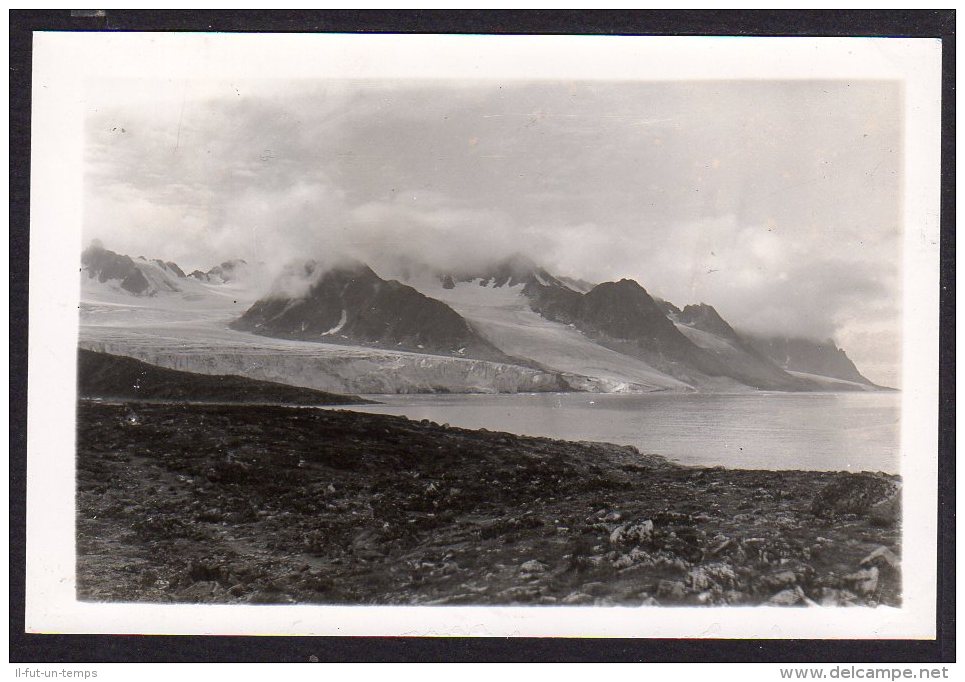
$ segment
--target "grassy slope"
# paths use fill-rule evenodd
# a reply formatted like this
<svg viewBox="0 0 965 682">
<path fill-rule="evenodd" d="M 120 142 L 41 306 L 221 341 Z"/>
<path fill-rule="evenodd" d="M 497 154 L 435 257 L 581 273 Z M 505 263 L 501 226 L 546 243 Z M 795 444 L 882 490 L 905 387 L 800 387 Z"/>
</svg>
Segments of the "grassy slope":
<svg viewBox="0 0 965 682">
<path fill-rule="evenodd" d="M 78 410 L 78 597 L 87 600 L 190 602 L 426 604 L 433 603 L 580 605 L 816 603 L 898 604 L 900 575 L 879 557 L 874 572 L 860 561 L 883 545 L 891 555 L 900 555 L 899 526 L 890 518 L 868 513 L 875 496 L 900 484 L 893 476 L 818 472 L 778 472 L 685 468 L 625 447 L 559 441 L 445 427 L 396 417 L 348 412 L 217 405 L 109 405 L 81 401 Z"/>
</svg>

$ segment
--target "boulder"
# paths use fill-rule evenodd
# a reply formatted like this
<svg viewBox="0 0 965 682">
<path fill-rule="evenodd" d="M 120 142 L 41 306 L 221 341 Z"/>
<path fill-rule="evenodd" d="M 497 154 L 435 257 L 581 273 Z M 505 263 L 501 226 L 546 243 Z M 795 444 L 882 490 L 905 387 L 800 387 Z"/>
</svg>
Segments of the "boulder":
<svg viewBox="0 0 965 682">
<path fill-rule="evenodd" d="M 812 500 L 811 513 L 822 518 L 831 519 L 847 514 L 885 519 L 891 517 L 896 518 L 899 511 L 898 503 L 901 486 L 898 480 L 881 475 L 863 474 L 843 474 L 819 491 Z"/>
<path fill-rule="evenodd" d="M 526 574 L 534 574 L 546 572 L 546 565 L 537 560 L 528 560 L 520 566 L 520 572 Z"/>
<path fill-rule="evenodd" d="M 861 566 L 872 566 L 876 567 L 880 570 L 888 569 L 897 571 L 900 567 L 900 560 L 891 550 L 884 546 L 880 546 L 860 561 Z"/>
<path fill-rule="evenodd" d="M 224 590 L 219 583 L 212 581 L 200 581 L 195 583 L 180 592 L 180 600 L 190 602 L 207 602 L 217 600 L 221 600 L 224 594 Z"/>
<path fill-rule="evenodd" d="M 901 499 L 900 490 L 896 490 L 893 495 L 872 505 L 868 512 L 868 517 L 871 522 L 882 527 L 887 527 L 897 524 L 901 518 Z"/>
<path fill-rule="evenodd" d="M 768 604 L 779 606 L 792 606 L 803 602 L 804 598 L 803 590 L 799 587 L 795 587 L 782 590 L 774 595 L 769 599 Z"/>
<path fill-rule="evenodd" d="M 836 589 L 832 588 L 823 588 L 818 602 L 822 606 L 838 607 L 843 606 L 852 606 L 856 604 L 858 598 L 855 594 L 847 590 Z"/>
<path fill-rule="evenodd" d="M 613 567 L 619 570 L 625 569 L 630 567 L 635 564 L 634 557 L 628 554 L 620 555 L 616 560 L 613 561 Z"/>
<path fill-rule="evenodd" d="M 857 571 L 844 577 L 843 581 L 851 587 L 859 594 L 868 595 L 872 594 L 878 589 L 879 575 L 879 569 L 874 566 L 869 568 Z"/>
<path fill-rule="evenodd" d="M 654 529 L 653 521 L 648 519 L 632 524 L 626 524 L 619 526 L 613 530 L 610 536 L 610 543 L 616 545 L 639 545 L 649 542 L 653 539 Z"/>
<path fill-rule="evenodd" d="M 532 602 L 542 596 L 541 589 L 536 586 L 513 586 L 502 591 L 496 596 L 500 601 L 512 603 L 515 602 Z"/>
<path fill-rule="evenodd" d="M 793 571 L 787 570 L 783 570 L 766 575 L 761 578 L 761 583 L 766 586 L 772 588 L 785 588 L 793 586 L 797 583 L 798 577 Z"/>
<path fill-rule="evenodd" d="M 290 596 L 275 589 L 266 588 L 256 590 L 250 595 L 246 601 L 251 604 L 267 604 L 294 603 L 295 600 Z"/>
<path fill-rule="evenodd" d="M 691 589 L 699 591 L 708 590 L 720 590 L 732 587 L 738 583 L 738 577 L 730 566 L 720 563 L 714 563 L 694 568 L 689 571 L 686 577 L 686 583 Z"/>
<path fill-rule="evenodd" d="M 679 581 L 674 581 L 663 579 L 658 583 L 657 590 L 657 596 L 662 599 L 677 601 L 683 600 L 687 594 L 687 589 L 683 582 Z"/>
<path fill-rule="evenodd" d="M 593 603 L 594 599 L 592 596 L 583 592 L 574 592 L 564 597 L 561 603 L 567 605 L 584 605 Z"/>
</svg>

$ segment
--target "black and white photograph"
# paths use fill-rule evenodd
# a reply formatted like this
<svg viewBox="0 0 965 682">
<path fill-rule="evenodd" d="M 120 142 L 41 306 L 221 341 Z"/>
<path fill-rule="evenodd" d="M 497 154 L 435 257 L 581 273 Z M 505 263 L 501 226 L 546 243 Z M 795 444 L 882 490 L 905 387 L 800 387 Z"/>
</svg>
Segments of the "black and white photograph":
<svg viewBox="0 0 965 682">
<path fill-rule="evenodd" d="M 667 44 L 586 45 L 579 37 L 523 38 L 372 36 L 358 49 L 344 36 L 276 37 L 278 62 L 222 35 L 112 36 L 111 50 L 143 48 L 145 69 L 91 74 L 74 87 L 65 165 L 75 184 L 63 201 L 80 210 L 67 237 L 33 246 L 56 251 L 74 328 L 60 336 L 63 399 L 77 417 L 56 459 L 72 470 L 63 485 L 70 590 L 78 607 L 235 607 L 240 621 L 280 606 L 298 607 L 314 632 L 325 631 L 325 607 L 417 607 L 436 623 L 476 607 L 501 607 L 548 623 L 613 618 L 640 635 L 657 619 L 701 618 L 785 636 L 774 622 L 845 628 L 852 635 L 894 634 L 906 609 L 934 609 L 934 565 L 919 567 L 935 534 L 914 513 L 934 491 L 935 452 L 916 424 L 933 416 L 931 360 L 921 343 L 937 336 L 937 319 L 920 293 L 937 274 L 937 205 L 917 166 L 937 139 L 935 99 L 909 102 L 917 86 L 875 70 L 881 48 L 857 39 L 797 51 L 746 41 Z M 910 39 L 906 58 L 935 66 L 939 52 Z M 628 73 L 623 57 L 640 47 L 647 52 Z M 598 51 L 603 67 L 590 73 L 584 53 Z M 51 206 L 33 214 L 34 227 L 59 210 Z M 783 54 L 794 68 L 764 62 Z M 517 74 L 507 65 L 529 54 Z"/>
</svg>

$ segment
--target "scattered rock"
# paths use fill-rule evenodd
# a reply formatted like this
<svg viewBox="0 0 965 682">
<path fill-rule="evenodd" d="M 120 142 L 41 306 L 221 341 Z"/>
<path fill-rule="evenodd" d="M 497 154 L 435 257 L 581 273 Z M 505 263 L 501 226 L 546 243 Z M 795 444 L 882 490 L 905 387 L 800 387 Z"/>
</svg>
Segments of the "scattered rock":
<svg viewBox="0 0 965 682">
<path fill-rule="evenodd" d="M 520 572 L 524 574 L 536 574 L 545 572 L 547 567 L 541 562 L 537 560 L 528 560 L 520 566 Z"/>
<path fill-rule="evenodd" d="M 508 588 L 498 593 L 499 601 L 514 602 L 531 602 L 542 596 L 542 590 L 537 586 L 530 586 L 516 586 Z"/>
<path fill-rule="evenodd" d="M 727 604 L 733 605 L 746 603 L 749 599 L 749 595 L 747 593 L 737 590 L 726 590 L 722 596 L 722 601 Z"/>
<path fill-rule="evenodd" d="M 472 604 L 478 599 L 478 595 L 473 593 L 458 593 L 435 599 L 424 602 L 427 605 L 439 605 L 462 604 Z"/>
<path fill-rule="evenodd" d="M 594 596 L 599 596 L 609 592 L 609 586 L 605 583 L 597 581 L 583 583 L 581 590 Z"/>
<path fill-rule="evenodd" d="M 610 540 L 611 544 L 620 545 L 637 545 L 647 543 L 653 539 L 654 529 L 654 522 L 648 519 L 638 523 L 622 525 L 613 530 L 610 536 Z"/>
<path fill-rule="evenodd" d="M 896 499 L 899 479 L 881 474 L 707 470 L 693 479 L 694 470 L 666 465 L 644 471 L 591 453 L 598 447 L 453 429 L 393 417 L 273 408 L 142 406 L 140 427 L 119 431 L 116 406 L 81 406 L 77 493 L 78 595 L 95 600 L 284 603 L 365 603 L 422 604 L 441 597 L 448 603 L 485 604 L 638 605 L 815 604 L 901 605 L 900 550 L 897 529 L 875 523 L 871 517 Z M 810 512 L 820 497 L 829 511 L 820 522 Z M 130 462 L 103 455 L 132 453 Z"/>
<path fill-rule="evenodd" d="M 593 603 L 594 598 L 590 595 L 583 592 L 573 592 L 563 598 L 562 603 L 568 605 L 581 605 Z"/>
<path fill-rule="evenodd" d="M 250 595 L 246 602 L 253 604 L 267 604 L 294 603 L 294 601 L 290 596 L 273 589 L 258 589 Z"/>
<path fill-rule="evenodd" d="M 226 578 L 226 571 L 225 567 L 215 560 L 204 560 L 202 561 L 192 561 L 188 570 L 188 575 L 192 581 L 206 581 L 217 582 Z"/>
<path fill-rule="evenodd" d="M 674 581 L 663 579 L 658 583 L 657 590 L 657 597 L 664 599 L 668 599 L 678 601 L 683 600 L 686 596 L 687 592 L 685 584 L 680 581 Z"/>
<path fill-rule="evenodd" d="M 855 605 L 858 599 L 857 595 L 847 590 L 836 589 L 832 588 L 823 588 L 819 598 L 819 604 L 822 606 L 832 606 L 836 607 L 843 606 L 851 606 Z"/>
<path fill-rule="evenodd" d="M 875 566 L 855 572 L 844 577 L 843 581 L 848 584 L 859 594 L 869 595 L 874 593 L 878 589 L 879 575 L 879 569 Z"/>
<path fill-rule="evenodd" d="M 201 581 L 194 583 L 180 592 L 181 598 L 187 601 L 200 602 L 210 601 L 218 598 L 223 595 L 224 591 L 218 583 L 213 581 Z"/>
<path fill-rule="evenodd" d="M 614 568 L 619 570 L 623 569 L 628 568 L 634 565 L 634 558 L 628 554 L 625 554 L 618 557 L 613 563 Z"/>
<path fill-rule="evenodd" d="M 868 516 L 875 507 L 900 497 L 900 483 L 896 480 L 879 475 L 863 474 L 843 474 L 841 477 L 825 486 L 813 499 L 811 507 L 812 514 L 825 518 L 833 518 L 851 513 L 859 516 Z M 887 516 L 888 512 L 885 507 L 881 507 L 875 514 Z"/>
<path fill-rule="evenodd" d="M 771 588 L 783 588 L 793 586 L 797 581 L 797 575 L 792 570 L 784 570 L 766 575 L 761 578 L 761 584 Z"/>
<path fill-rule="evenodd" d="M 696 591 L 713 590 L 719 590 L 735 585 L 738 581 L 737 576 L 731 567 L 725 564 L 716 563 L 697 567 L 690 570 L 687 575 L 686 580 L 689 587 Z"/>
<path fill-rule="evenodd" d="M 796 605 L 802 602 L 804 598 L 803 590 L 799 587 L 796 587 L 783 590 L 774 595 L 769 599 L 768 603 L 773 605 L 784 606 L 791 606 Z"/>
<path fill-rule="evenodd" d="M 718 544 L 710 550 L 709 554 L 712 556 L 716 555 L 733 546 L 736 544 L 734 538 L 728 538 Z"/>
<path fill-rule="evenodd" d="M 890 498 L 883 500 L 872 505 L 868 512 L 868 517 L 871 522 L 882 527 L 888 527 L 897 524 L 901 518 L 901 501 L 900 488 L 896 488 L 894 492 Z"/>
<path fill-rule="evenodd" d="M 877 567 L 880 571 L 886 568 L 897 571 L 900 567 L 900 560 L 891 550 L 884 546 L 880 546 L 859 562 L 863 566 L 872 566 Z"/>
</svg>

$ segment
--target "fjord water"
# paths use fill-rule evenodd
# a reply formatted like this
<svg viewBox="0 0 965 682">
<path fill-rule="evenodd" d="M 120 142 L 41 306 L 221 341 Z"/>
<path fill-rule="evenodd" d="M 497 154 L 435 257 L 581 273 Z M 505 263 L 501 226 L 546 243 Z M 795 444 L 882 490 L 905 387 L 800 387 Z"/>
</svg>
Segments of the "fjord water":
<svg viewBox="0 0 965 682">
<path fill-rule="evenodd" d="M 659 454 L 682 464 L 777 470 L 795 469 L 899 472 L 900 394 L 896 392 L 826 393 L 668 394 L 594 394 L 590 393 L 470 395 L 388 395 L 368 396 L 384 404 L 348 408 L 373 413 L 402 415 L 417 420 L 426 419 L 459 427 L 574 440 L 601 441 L 636 446 L 641 452 Z"/>
</svg>

